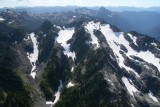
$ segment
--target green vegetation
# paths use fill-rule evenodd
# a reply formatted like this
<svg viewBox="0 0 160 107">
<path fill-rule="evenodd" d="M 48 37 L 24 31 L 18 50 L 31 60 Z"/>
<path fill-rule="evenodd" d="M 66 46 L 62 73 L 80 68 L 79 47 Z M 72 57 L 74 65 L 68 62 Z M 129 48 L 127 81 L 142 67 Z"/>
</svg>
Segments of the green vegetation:
<svg viewBox="0 0 160 107">
<path fill-rule="evenodd" d="M 80 27 L 82 28 L 77 29 L 76 33 L 73 35 L 73 39 L 72 39 L 67 42 L 71 43 L 71 48 L 70 46 L 72 52 L 74 50 L 77 54 L 76 61 L 78 61 L 78 62 L 82 60 L 84 58 L 88 51 L 90 47 L 89 46 L 89 42 L 91 38 L 90 39 L 90 34 L 86 32 L 84 27 Z"/>
<path fill-rule="evenodd" d="M 30 95 L 32 90 L 26 85 L 24 85 L 23 88 L 24 88 L 23 91 L 15 91 L 14 93 L 14 91 L 6 93 L 8 94 L 5 102 L 4 103 L 4 107 L 32 107 L 33 102 L 33 98 L 32 100 Z"/>
<path fill-rule="evenodd" d="M 49 85 L 46 80 L 42 79 L 44 80 L 41 80 L 40 84 L 41 90 L 44 92 L 46 99 L 47 100 L 53 99 L 52 98 L 53 93 L 52 93 Z"/>
<path fill-rule="evenodd" d="M 55 46 L 52 51 L 52 53 L 50 57 L 50 59 L 47 63 L 47 65 L 42 75 L 42 79 L 40 83 L 41 90 L 42 90 L 45 96 L 46 100 L 53 100 L 53 92 L 57 91 L 57 88 L 59 84 L 59 80 L 66 81 L 68 78 L 70 74 L 70 67 L 68 59 L 63 53 L 61 50 L 60 52 L 61 48 L 60 46 Z"/>
<path fill-rule="evenodd" d="M 11 43 L 15 42 L 15 41 L 19 42 L 23 42 L 22 41 L 25 36 L 26 32 L 25 33 L 24 29 L 14 27 L 6 24 L 7 23 L 0 22 L 0 41 Z"/>
<path fill-rule="evenodd" d="M 91 77 L 93 78 L 91 78 L 87 81 L 82 84 L 80 84 L 72 88 L 66 89 L 63 92 L 62 90 L 61 99 L 56 105 L 56 107 L 110 107 L 112 105 L 109 101 L 109 97 L 110 98 L 112 97 L 111 92 L 109 92 L 108 88 L 107 83 L 103 78 L 102 74 L 98 73 L 96 73 L 96 74 Z"/>
<path fill-rule="evenodd" d="M 22 71 L 21 71 L 18 69 L 14 71 L 8 70 L 10 69 L 6 69 L 2 67 L 1 66 L 0 75 L 0 96 L 1 94 L 0 101 L 0 106 L 5 107 L 31 107 L 34 103 L 33 99 L 36 100 L 36 98 L 33 91 L 34 91 L 32 87 L 27 83 L 25 83 L 21 77 L 23 77 Z"/>
<path fill-rule="evenodd" d="M 83 59 L 75 70 L 74 74 L 73 75 L 73 79 L 76 83 L 77 84 L 73 87 L 69 88 L 65 88 L 62 90 L 61 97 L 59 101 L 55 106 L 58 107 L 130 107 L 130 106 L 125 100 L 120 97 L 122 95 L 117 94 L 118 91 L 116 90 L 111 91 L 109 87 L 110 87 L 110 85 L 104 78 L 102 71 L 104 67 L 106 67 L 107 60 L 106 51 L 103 50 L 105 49 L 100 48 L 96 50 L 89 50 L 84 59 Z M 126 96 L 122 97 L 125 98 L 125 97 Z"/>
<path fill-rule="evenodd" d="M 55 39 L 58 35 L 58 29 L 52 25 L 53 24 L 49 21 L 45 21 L 40 28 L 36 34 L 38 38 L 37 39 L 39 43 L 38 50 L 39 48 L 39 54 L 38 59 L 39 63 L 43 62 L 47 62 L 50 56 L 55 40 Z M 45 37 L 43 36 L 46 35 Z"/>
</svg>

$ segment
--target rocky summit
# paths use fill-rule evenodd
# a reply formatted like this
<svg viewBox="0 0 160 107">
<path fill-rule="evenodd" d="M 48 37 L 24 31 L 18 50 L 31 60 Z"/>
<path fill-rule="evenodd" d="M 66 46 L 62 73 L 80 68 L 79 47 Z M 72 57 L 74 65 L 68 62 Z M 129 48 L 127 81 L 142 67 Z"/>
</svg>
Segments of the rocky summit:
<svg viewBox="0 0 160 107">
<path fill-rule="evenodd" d="M 0 15 L 0 107 L 160 107 L 160 42 L 156 39 L 146 35 L 141 34 L 135 31 L 125 32 L 114 25 L 110 24 L 110 19 L 103 20 L 99 17 L 92 15 L 94 10 L 83 8 L 77 9 L 65 12 L 57 12 L 40 14 L 36 14 L 25 12 L 16 12 L 8 9 L 1 12 Z M 107 15 L 114 15 L 109 10 Z M 99 11 L 105 10 L 102 6 Z M 99 14 L 105 14 L 100 12 Z"/>
</svg>

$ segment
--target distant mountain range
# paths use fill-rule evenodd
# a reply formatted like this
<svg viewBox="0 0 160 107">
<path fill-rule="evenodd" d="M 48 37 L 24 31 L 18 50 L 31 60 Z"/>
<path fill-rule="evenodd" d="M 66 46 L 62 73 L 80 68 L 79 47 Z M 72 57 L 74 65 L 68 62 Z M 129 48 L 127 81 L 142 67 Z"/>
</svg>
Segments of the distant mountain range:
<svg viewBox="0 0 160 107">
<path fill-rule="evenodd" d="M 58 7 L 23 7 L 13 8 L 11 9 L 17 12 L 24 12 L 24 11 L 30 14 L 34 17 L 34 13 L 37 17 L 38 15 L 35 14 L 44 14 L 39 16 L 41 17 L 41 16 L 45 17 L 44 20 L 53 20 L 51 19 L 55 17 L 48 17 L 44 15 L 46 14 L 50 15 L 52 14 L 54 16 L 62 13 L 67 14 L 77 14 L 74 12 L 81 12 L 81 14 L 85 14 L 86 15 L 100 18 L 109 23 L 113 25 L 115 25 L 119 28 L 124 31 L 136 31 L 143 34 L 151 36 L 156 38 L 160 38 L 160 29 L 159 31 L 160 24 L 160 20 L 159 22 L 160 16 L 160 7 L 141 8 L 131 7 L 92 7 L 88 8 L 84 7 L 70 6 L 62 7 L 56 6 Z M 2 12 L 7 9 L 5 8 L 1 8 L 0 11 Z M 36 26 L 38 23 L 34 25 Z M 29 28 L 33 28 L 35 27 L 31 27 Z M 55 22 L 54 20 L 53 23 Z M 32 22 L 35 23 L 37 22 Z"/>
<path fill-rule="evenodd" d="M 116 11 L 120 12 L 127 11 L 152 11 L 159 12 L 160 11 L 160 7 L 150 7 L 146 8 L 142 7 L 130 7 L 124 6 L 120 6 L 118 7 L 105 7 L 105 8 L 110 10 L 111 11 Z"/>
<path fill-rule="evenodd" d="M 40 6 L 37 6 L 33 7 L 21 7 L 9 8 L 15 11 L 25 11 L 35 13 L 40 13 L 51 12 L 49 13 L 55 12 L 70 11 L 78 8 L 82 8 L 84 7 L 76 6 L 55 6 L 51 7 L 53 6 L 47 7 Z M 142 7 L 135 7 L 119 6 L 116 7 L 112 6 L 106 6 L 105 8 L 111 11 L 119 12 L 130 11 L 149 11 L 160 12 L 160 7 L 150 7 L 146 8 Z M 96 6 L 94 7 L 86 7 L 90 9 L 98 10 L 100 7 Z M 7 9 L 10 9 L 6 7 L 4 8 L 0 8 L 0 11 Z"/>
</svg>

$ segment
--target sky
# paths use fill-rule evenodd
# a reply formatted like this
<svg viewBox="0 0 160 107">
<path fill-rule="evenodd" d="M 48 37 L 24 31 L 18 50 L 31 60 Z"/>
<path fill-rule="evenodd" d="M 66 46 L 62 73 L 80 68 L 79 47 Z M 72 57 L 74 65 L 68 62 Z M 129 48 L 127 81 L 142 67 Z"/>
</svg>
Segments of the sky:
<svg viewBox="0 0 160 107">
<path fill-rule="evenodd" d="M 0 0 L 0 7 L 18 7 L 25 6 L 29 7 L 38 6 L 69 6 L 67 5 L 72 6 L 70 5 L 75 6 L 91 6 L 89 7 L 96 6 L 124 6 L 141 7 L 145 7 L 160 6 L 160 0 Z"/>
</svg>

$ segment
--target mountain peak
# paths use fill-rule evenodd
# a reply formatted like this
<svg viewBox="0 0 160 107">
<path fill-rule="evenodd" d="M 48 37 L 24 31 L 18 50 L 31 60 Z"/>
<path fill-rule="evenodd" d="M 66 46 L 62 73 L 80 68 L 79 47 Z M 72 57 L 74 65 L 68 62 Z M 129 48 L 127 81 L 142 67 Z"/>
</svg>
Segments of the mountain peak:
<svg viewBox="0 0 160 107">
<path fill-rule="evenodd" d="M 52 28 L 53 28 L 53 26 L 51 22 L 47 20 L 45 21 L 44 22 L 41 26 L 40 28 L 43 32 L 47 32 L 48 31 Z"/>
<path fill-rule="evenodd" d="M 111 11 L 107 9 L 103 6 L 99 8 L 99 11 L 106 12 L 111 12 Z"/>
</svg>

